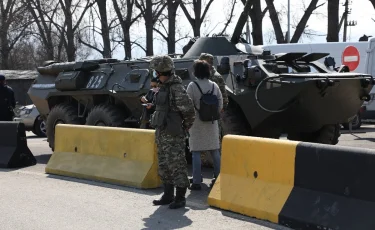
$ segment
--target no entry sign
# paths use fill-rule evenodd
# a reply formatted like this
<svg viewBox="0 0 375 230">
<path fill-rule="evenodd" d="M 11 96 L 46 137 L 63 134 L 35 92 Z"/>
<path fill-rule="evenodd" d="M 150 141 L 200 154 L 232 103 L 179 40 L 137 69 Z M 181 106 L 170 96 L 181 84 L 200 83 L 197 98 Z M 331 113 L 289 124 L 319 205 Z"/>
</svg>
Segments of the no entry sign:
<svg viewBox="0 0 375 230">
<path fill-rule="evenodd" d="M 353 46 L 347 46 L 344 50 L 342 54 L 342 64 L 348 66 L 350 71 L 354 71 L 358 66 L 360 62 L 360 54 L 357 48 Z"/>
</svg>

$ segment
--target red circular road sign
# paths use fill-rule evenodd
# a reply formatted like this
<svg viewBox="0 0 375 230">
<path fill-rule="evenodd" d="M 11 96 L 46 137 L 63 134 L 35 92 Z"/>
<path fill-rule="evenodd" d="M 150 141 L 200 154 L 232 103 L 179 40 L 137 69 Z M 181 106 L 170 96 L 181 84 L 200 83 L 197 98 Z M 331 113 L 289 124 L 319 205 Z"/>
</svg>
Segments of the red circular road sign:
<svg viewBox="0 0 375 230">
<path fill-rule="evenodd" d="M 344 50 L 342 54 L 342 64 L 348 66 L 350 71 L 354 71 L 358 66 L 360 62 L 360 54 L 357 48 L 353 46 L 347 46 Z"/>
</svg>

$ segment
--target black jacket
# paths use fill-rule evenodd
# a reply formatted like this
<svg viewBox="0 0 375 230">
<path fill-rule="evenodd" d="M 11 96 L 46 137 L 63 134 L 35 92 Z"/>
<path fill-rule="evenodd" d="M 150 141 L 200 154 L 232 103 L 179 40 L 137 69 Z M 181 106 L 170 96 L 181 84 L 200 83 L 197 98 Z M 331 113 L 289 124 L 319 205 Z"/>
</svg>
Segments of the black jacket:
<svg viewBox="0 0 375 230">
<path fill-rule="evenodd" d="M 7 86 L 0 85 L 0 120 L 10 120 L 14 115 L 13 109 L 14 109 L 16 104 L 15 99 L 14 93 L 11 87 Z"/>
</svg>

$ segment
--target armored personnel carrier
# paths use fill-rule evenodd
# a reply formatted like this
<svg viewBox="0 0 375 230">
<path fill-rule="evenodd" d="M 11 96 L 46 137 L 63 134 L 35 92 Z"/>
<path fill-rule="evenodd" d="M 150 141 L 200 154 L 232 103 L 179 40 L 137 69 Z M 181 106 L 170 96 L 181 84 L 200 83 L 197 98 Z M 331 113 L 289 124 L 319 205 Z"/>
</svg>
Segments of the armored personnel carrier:
<svg viewBox="0 0 375 230">
<path fill-rule="evenodd" d="M 174 57 L 175 65 L 175 73 L 181 77 L 185 86 L 195 79 L 192 69 L 194 60 L 203 52 L 213 54 L 215 58 L 215 66 L 225 79 L 227 92 L 230 100 L 228 109 L 223 113 L 224 133 L 274 138 L 278 138 L 285 132 L 289 139 L 328 144 L 337 144 L 340 133 L 340 125 L 355 115 L 365 100 L 370 100 L 369 93 L 375 83 L 372 76 L 359 73 L 344 73 L 333 71 L 316 61 L 325 57 L 329 53 L 289 53 L 277 55 L 252 47 L 247 53 L 240 50 L 225 37 L 204 37 L 196 40 L 182 57 Z M 28 94 L 47 124 L 47 136 L 50 147 L 54 147 L 54 126 L 59 123 L 72 124 L 123 127 L 138 127 L 142 111 L 140 97 L 148 91 L 153 72 L 149 67 L 150 57 L 128 61 L 121 61 L 114 59 L 88 60 L 76 62 L 61 63 L 49 62 L 37 69 L 39 75 L 30 88 Z"/>
</svg>

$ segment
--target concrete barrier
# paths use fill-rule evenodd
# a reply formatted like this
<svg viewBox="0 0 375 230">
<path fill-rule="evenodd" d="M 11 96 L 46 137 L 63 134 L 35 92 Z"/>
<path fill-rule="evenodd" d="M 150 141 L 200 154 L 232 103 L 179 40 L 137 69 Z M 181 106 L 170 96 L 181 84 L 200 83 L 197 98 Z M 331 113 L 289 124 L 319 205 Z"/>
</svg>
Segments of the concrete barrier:
<svg viewBox="0 0 375 230">
<path fill-rule="evenodd" d="M 46 167 L 46 173 L 105 182 L 122 185 L 140 188 L 156 188 L 161 185 L 161 181 L 157 171 L 157 155 L 155 139 L 153 130 L 90 126 L 70 125 L 56 125 L 55 138 L 55 150 Z"/>
<path fill-rule="evenodd" d="M 38 162 L 28 147 L 25 129 L 25 125 L 21 122 L 7 121 L 0 121 L 0 168 L 18 168 L 32 166 Z"/>
<path fill-rule="evenodd" d="M 372 216 L 375 211 L 375 186 L 373 182 L 375 175 L 375 150 L 355 148 L 262 138 L 229 135 L 224 137 L 222 153 L 221 173 L 209 195 L 208 201 L 209 205 L 260 219 L 266 220 L 296 229 L 375 229 L 375 221 Z"/>
</svg>

